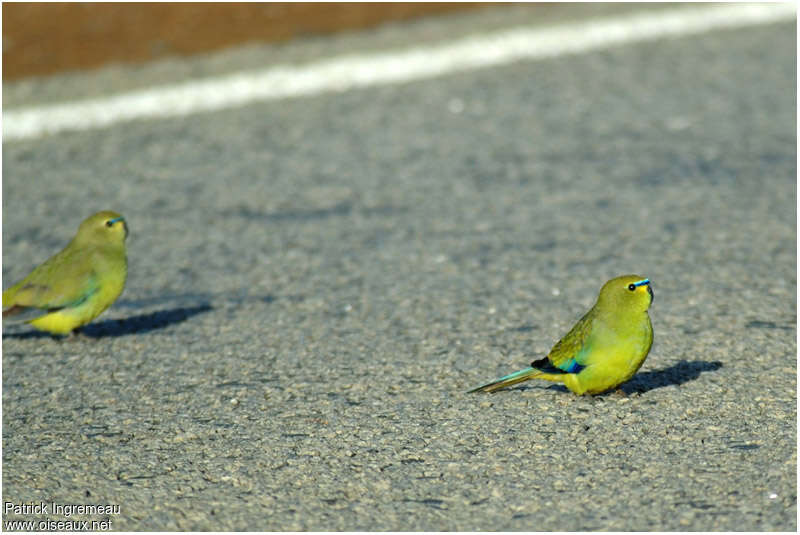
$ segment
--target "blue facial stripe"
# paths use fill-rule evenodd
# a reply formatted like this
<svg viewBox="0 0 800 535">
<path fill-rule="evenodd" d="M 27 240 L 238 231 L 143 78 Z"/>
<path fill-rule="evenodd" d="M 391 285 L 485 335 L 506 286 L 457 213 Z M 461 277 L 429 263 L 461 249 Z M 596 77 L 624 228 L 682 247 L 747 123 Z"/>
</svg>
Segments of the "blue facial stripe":
<svg viewBox="0 0 800 535">
<path fill-rule="evenodd" d="M 121 221 L 125 221 L 123 217 L 118 217 L 108 221 L 108 223 L 112 225 L 117 222 Z"/>
<path fill-rule="evenodd" d="M 633 287 L 637 287 L 649 284 L 651 280 L 647 279 L 643 279 L 643 280 L 633 283 Z"/>
</svg>

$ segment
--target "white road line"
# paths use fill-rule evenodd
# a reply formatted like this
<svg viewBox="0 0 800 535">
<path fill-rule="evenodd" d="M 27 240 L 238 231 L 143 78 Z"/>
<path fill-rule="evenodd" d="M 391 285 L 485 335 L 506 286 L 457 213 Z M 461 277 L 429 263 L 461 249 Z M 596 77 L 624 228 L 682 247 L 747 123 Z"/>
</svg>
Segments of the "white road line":
<svg viewBox="0 0 800 535">
<path fill-rule="evenodd" d="M 285 65 L 198 81 L 193 81 L 121 94 L 114 96 L 38 107 L 11 109 L 3 112 L 3 141 L 33 138 L 62 131 L 93 129 L 138 119 L 160 118 L 226 109 L 254 102 L 296 97 L 425 79 L 460 71 L 500 65 L 521 60 L 531 60 L 590 51 L 623 44 L 702 33 L 713 30 L 771 23 L 796 19 L 795 3 L 776 4 L 720 4 L 657 10 L 541 28 L 517 28 L 464 38 L 443 44 L 385 52 L 346 55 L 302 65 Z"/>
</svg>

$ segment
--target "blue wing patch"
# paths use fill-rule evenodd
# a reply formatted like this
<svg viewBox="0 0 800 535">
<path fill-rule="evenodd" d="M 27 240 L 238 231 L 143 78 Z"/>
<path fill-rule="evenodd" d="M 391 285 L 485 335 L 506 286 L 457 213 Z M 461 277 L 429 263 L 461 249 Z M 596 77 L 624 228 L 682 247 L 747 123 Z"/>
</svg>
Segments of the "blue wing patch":
<svg viewBox="0 0 800 535">
<path fill-rule="evenodd" d="M 586 367 L 578 363 L 575 359 L 571 359 L 565 362 L 562 367 L 557 367 L 546 357 L 532 363 L 531 366 L 546 373 L 578 373 Z"/>
<path fill-rule="evenodd" d="M 581 365 L 573 359 L 571 359 L 565 363 L 567 367 L 563 369 L 568 373 L 579 373 L 585 366 Z"/>
</svg>

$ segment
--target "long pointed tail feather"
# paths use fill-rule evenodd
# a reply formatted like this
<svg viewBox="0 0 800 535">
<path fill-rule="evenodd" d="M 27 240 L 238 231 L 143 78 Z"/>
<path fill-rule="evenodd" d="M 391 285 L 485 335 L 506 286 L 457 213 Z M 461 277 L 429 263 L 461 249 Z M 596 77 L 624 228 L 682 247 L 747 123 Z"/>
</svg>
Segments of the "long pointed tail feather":
<svg viewBox="0 0 800 535">
<path fill-rule="evenodd" d="M 540 376 L 543 372 L 535 368 L 529 367 L 505 376 L 491 382 L 468 391 L 468 393 L 481 392 L 492 392 Z"/>
</svg>

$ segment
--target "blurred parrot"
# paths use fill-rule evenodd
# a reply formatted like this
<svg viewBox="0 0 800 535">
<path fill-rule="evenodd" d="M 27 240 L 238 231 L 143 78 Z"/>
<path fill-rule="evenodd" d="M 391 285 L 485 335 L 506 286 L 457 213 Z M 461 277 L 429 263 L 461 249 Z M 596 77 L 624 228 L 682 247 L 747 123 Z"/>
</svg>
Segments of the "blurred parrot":
<svg viewBox="0 0 800 535">
<path fill-rule="evenodd" d="M 649 279 L 636 275 L 625 275 L 610 280 L 604 284 L 594 305 L 552 349 L 546 357 L 533 362 L 530 367 L 505 376 L 468 392 L 492 392 L 531 379 L 540 379 L 562 383 L 575 394 L 599 394 L 612 389 L 629 380 L 642 365 L 650 350 L 653 339 L 652 325 L 647 311 L 654 297 Z"/>
<path fill-rule="evenodd" d="M 125 241 L 129 232 L 125 219 L 118 213 L 111 211 L 101 211 L 89 217 L 82 222 L 75 236 L 65 248 L 34 269 L 29 275 L 2 293 L 3 318 L 34 309 L 40 309 L 43 313 L 27 322 L 38 329 L 55 334 L 67 334 L 78 327 L 87 324 L 108 308 L 122 293 L 126 281 L 127 265 Z"/>
</svg>

